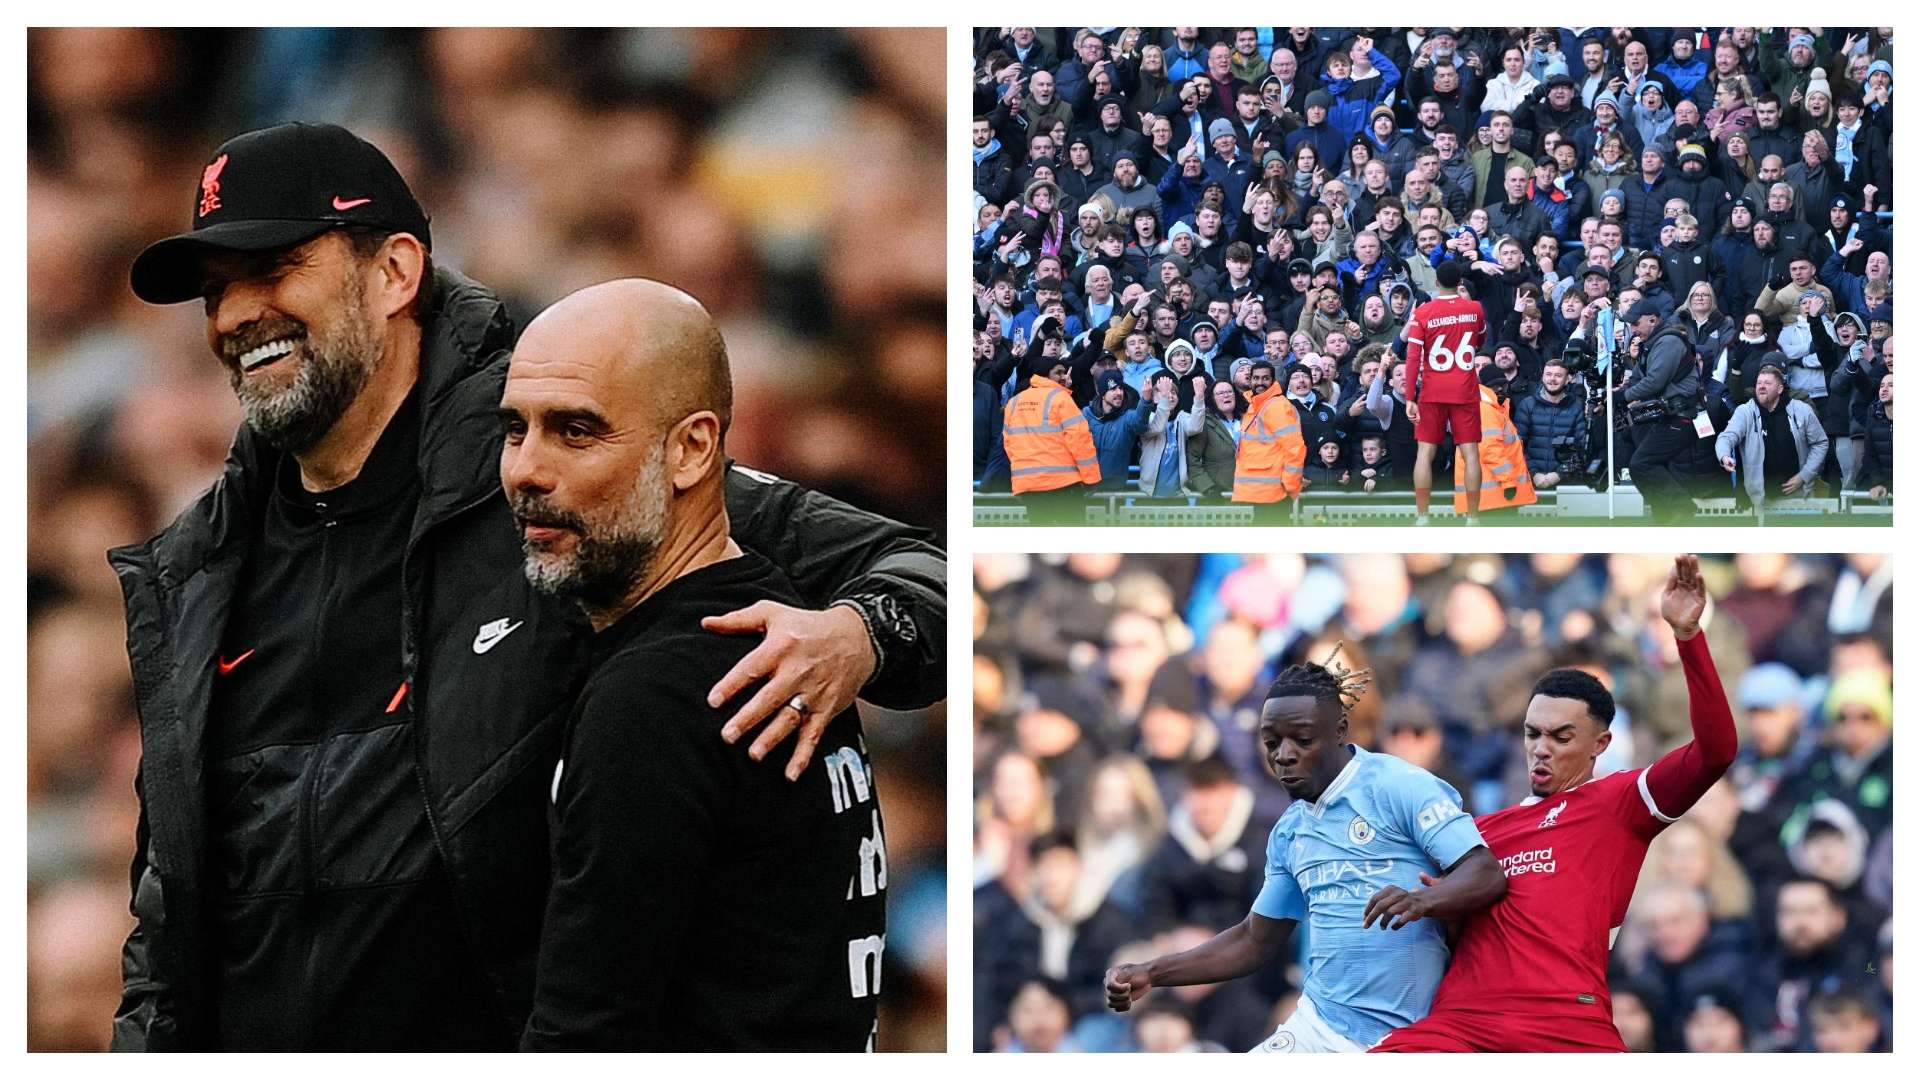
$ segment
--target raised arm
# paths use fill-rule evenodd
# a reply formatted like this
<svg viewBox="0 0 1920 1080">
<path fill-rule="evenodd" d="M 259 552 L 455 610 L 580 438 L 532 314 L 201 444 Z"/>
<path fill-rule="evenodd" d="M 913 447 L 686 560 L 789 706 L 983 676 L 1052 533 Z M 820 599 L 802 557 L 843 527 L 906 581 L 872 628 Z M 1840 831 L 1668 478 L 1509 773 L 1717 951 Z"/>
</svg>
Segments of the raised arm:
<svg viewBox="0 0 1920 1080">
<path fill-rule="evenodd" d="M 1653 814 L 1670 823 L 1688 810 L 1727 771 L 1737 751 L 1737 737 L 1732 713 L 1699 624 L 1705 609 L 1706 596 L 1696 555 L 1678 556 L 1661 600 L 1661 612 L 1674 631 L 1687 684 L 1693 740 L 1661 757 L 1643 772 L 1641 780 Z"/>
<path fill-rule="evenodd" d="M 945 695 L 945 555 L 929 534 L 780 479 L 734 465 L 729 467 L 725 490 L 734 538 L 779 566 L 806 600 L 826 610 L 804 611 L 765 601 L 702 623 L 717 633 L 763 633 L 766 638 L 714 687 L 710 701 L 718 706 L 764 678 L 764 686 L 728 722 L 722 734 L 730 743 L 771 717 L 773 721 L 753 744 L 754 758 L 761 758 L 796 729 L 803 729 L 787 773 L 793 778 L 803 770 L 827 724 L 858 696 L 889 709 L 921 708 L 940 700 Z M 800 712 L 783 706 L 801 694 L 810 708 L 803 727 Z"/>
</svg>

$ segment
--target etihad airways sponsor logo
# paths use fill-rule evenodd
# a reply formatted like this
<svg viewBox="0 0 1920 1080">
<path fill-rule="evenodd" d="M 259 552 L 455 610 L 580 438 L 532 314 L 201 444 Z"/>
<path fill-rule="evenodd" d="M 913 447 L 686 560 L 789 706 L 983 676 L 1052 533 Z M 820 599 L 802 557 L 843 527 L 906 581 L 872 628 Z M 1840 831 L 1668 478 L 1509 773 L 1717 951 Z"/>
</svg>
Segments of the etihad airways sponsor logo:
<svg viewBox="0 0 1920 1080">
<path fill-rule="evenodd" d="M 1379 879 L 1390 874 L 1395 865 L 1393 860 L 1331 860 L 1303 868 L 1296 876 L 1301 889 L 1315 902 L 1326 903 L 1338 898 L 1367 900 L 1379 889 Z"/>
<path fill-rule="evenodd" d="M 1499 860 L 1504 873 L 1509 878 L 1528 873 L 1554 873 L 1557 865 L 1552 846 L 1516 852 Z"/>
</svg>

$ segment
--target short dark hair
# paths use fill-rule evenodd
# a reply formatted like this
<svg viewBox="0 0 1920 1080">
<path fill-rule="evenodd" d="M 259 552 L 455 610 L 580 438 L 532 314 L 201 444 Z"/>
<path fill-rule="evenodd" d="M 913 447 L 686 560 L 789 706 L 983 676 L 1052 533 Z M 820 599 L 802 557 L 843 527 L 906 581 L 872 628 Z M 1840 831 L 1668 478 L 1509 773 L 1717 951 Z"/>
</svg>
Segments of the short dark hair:
<svg viewBox="0 0 1920 1080">
<path fill-rule="evenodd" d="M 1844 910 L 1846 906 L 1840 892 L 1831 882 L 1809 875 L 1798 874 L 1782 879 L 1775 889 L 1776 906 L 1778 896 L 1788 887 L 1802 884 L 1815 886 L 1819 890 L 1830 905 Z"/>
<path fill-rule="evenodd" d="M 1878 1021 L 1879 1011 L 1863 992 L 1857 988 L 1843 984 L 1817 993 L 1812 997 L 1807 1006 L 1809 1016 L 1833 1017 L 1849 1011 Z"/>
<path fill-rule="evenodd" d="M 1238 777 L 1231 765 L 1216 755 L 1188 763 L 1182 770 L 1182 777 L 1188 789 L 1195 789 L 1211 787 L 1238 782 Z"/>
<path fill-rule="evenodd" d="M 1571 668 L 1560 668 L 1548 672 L 1534 684 L 1530 697 L 1546 696 L 1580 701 L 1586 705 L 1589 715 L 1603 728 L 1609 728 L 1617 712 L 1614 698 L 1598 678 L 1586 672 Z"/>
<path fill-rule="evenodd" d="M 1016 997 L 1030 986 L 1037 986 L 1050 996 L 1061 1003 L 1066 1010 L 1071 1021 L 1076 1015 L 1072 997 L 1063 981 L 1046 975 L 1035 974 L 1020 981 L 1012 997 Z"/>
<path fill-rule="evenodd" d="M 1228 245 L 1225 252 L 1225 259 L 1230 261 L 1249 262 L 1253 261 L 1253 254 L 1251 246 L 1244 241 L 1236 241 Z"/>
<path fill-rule="evenodd" d="M 1263 358 L 1254 361 L 1249 370 L 1250 372 L 1264 369 L 1271 375 L 1275 374 L 1276 370 L 1272 362 Z"/>
<path fill-rule="evenodd" d="M 1030 855 L 1035 859 L 1050 851 L 1063 848 L 1077 852 L 1077 845 L 1073 834 L 1063 829 L 1058 829 L 1037 835 L 1030 843 Z"/>
</svg>

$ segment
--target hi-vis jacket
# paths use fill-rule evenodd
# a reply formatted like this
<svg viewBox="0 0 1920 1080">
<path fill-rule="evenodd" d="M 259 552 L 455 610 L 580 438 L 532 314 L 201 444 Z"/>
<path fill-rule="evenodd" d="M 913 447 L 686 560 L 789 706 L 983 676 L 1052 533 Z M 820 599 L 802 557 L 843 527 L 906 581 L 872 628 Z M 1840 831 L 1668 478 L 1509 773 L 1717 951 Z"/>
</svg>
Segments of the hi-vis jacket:
<svg viewBox="0 0 1920 1080">
<path fill-rule="evenodd" d="M 1479 511 L 1537 503 L 1537 496 L 1527 464 L 1524 444 L 1518 435 L 1510 414 L 1511 402 L 1502 402 L 1491 388 L 1483 386 L 1479 389 L 1482 432 L 1480 447 L 1481 483 Z M 1460 513 L 1467 512 L 1464 453 L 1456 449 L 1454 510 Z"/>
<path fill-rule="evenodd" d="M 1032 376 L 1029 388 L 1016 395 L 1006 406 L 1003 433 L 1004 445 L 1011 470 L 1012 489 L 1016 494 L 1057 490 L 1077 483 L 1095 487 L 1102 480 L 1096 450 L 1086 419 L 1066 388 L 1042 376 Z"/>
<path fill-rule="evenodd" d="M 1298 415 L 1293 405 L 1285 396 L 1283 385 L 1276 384 L 1250 400 L 1243 424 L 1236 460 L 1235 478 L 1231 501 L 1242 503 L 1273 503 L 1300 493 L 1307 450 Z"/>
</svg>

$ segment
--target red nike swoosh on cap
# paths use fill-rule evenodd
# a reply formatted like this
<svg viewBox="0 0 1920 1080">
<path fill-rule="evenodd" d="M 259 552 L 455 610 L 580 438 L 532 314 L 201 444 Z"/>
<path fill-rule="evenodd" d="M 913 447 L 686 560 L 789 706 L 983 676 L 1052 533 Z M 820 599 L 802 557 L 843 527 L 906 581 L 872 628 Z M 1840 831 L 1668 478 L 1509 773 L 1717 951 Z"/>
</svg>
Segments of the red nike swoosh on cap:
<svg viewBox="0 0 1920 1080">
<path fill-rule="evenodd" d="M 228 674 L 243 662 L 253 655 L 256 650 L 250 649 L 230 661 L 217 657 L 217 665 L 218 673 L 223 676 Z"/>
<path fill-rule="evenodd" d="M 372 202 L 371 198 L 367 197 L 350 200 L 344 200 L 336 195 L 332 201 L 333 208 L 337 211 L 344 211 Z"/>
</svg>

